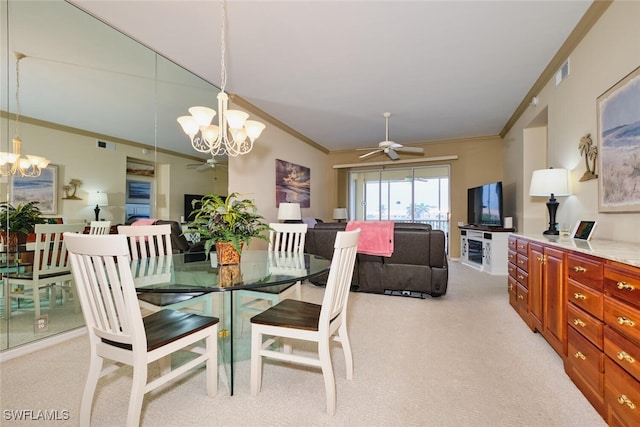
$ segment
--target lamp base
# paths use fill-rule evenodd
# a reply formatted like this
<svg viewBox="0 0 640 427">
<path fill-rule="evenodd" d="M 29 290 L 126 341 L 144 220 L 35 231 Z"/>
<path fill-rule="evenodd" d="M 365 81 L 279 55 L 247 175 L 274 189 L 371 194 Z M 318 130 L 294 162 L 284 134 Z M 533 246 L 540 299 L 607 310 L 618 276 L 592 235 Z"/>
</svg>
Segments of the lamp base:
<svg viewBox="0 0 640 427">
<path fill-rule="evenodd" d="M 94 210 L 95 214 L 95 221 L 99 221 L 99 215 L 100 209 L 98 205 L 97 204 Z"/>
<path fill-rule="evenodd" d="M 549 215 L 549 228 L 543 232 L 543 235 L 559 235 L 559 231 L 557 230 L 556 215 L 557 210 L 559 203 L 555 198 L 553 192 L 550 198 L 546 204 L 548 209 Z"/>
</svg>

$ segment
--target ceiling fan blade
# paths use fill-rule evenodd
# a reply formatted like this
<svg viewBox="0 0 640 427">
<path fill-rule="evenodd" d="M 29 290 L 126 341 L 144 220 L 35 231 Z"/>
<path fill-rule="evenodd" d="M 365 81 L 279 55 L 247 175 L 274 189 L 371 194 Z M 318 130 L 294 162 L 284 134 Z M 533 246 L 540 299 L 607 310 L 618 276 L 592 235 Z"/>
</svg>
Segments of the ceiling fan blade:
<svg viewBox="0 0 640 427">
<path fill-rule="evenodd" d="M 395 148 L 397 151 L 409 153 L 424 153 L 424 149 L 419 147 L 406 147 L 402 146 L 404 147 Z"/>
<path fill-rule="evenodd" d="M 385 151 L 389 157 L 393 160 L 395 160 L 399 159 L 399 157 L 397 153 L 392 149 L 387 149 L 389 150 L 385 150 Z"/>
<path fill-rule="evenodd" d="M 362 159 L 378 153 L 382 151 L 383 150 L 375 150 L 370 152 L 359 156 L 360 159 Z"/>
<path fill-rule="evenodd" d="M 362 151 L 377 150 L 380 148 L 378 147 L 367 147 L 363 148 L 357 148 L 354 150 L 358 151 Z"/>
<path fill-rule="evenodd" d="M 204 171 L 211 168 L 215 168 L 215 165 L 213 165 L 208 163 L 204 163 L 197 167 L 196 168 L 197 171 Z"/>
</svg>

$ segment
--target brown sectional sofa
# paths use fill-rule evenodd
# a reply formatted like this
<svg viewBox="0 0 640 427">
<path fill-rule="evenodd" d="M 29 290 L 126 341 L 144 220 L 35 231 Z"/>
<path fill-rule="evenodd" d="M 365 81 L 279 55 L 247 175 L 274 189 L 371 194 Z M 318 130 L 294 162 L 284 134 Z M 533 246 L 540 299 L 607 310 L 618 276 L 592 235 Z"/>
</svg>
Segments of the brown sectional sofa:
<svg viewBox="0 0 640 427">
<path fill-rule="evenodd" d="M 438 297 L 446 293 L 448 281 L 448 265 L 444 232 L 440 230 L 432 230 L 430 225 L 426 224 L 397 222 L 394 226 L 394 251 L 391 257 L 374 256 L 358 253 L 354 270 L 352 284 L 358 291 L 419 297 L 423 298 L 427 295 Z M 347 223 L 319 223 L 313 228 L 308 229 L 305 244 L 305 252 L 319 255 L 328 258 L 332 256 L 336 233 L 345 229 Z M 328 276 L 326 274 L 310 280 L 317 285 L 325 285 Z"/>
</svg>

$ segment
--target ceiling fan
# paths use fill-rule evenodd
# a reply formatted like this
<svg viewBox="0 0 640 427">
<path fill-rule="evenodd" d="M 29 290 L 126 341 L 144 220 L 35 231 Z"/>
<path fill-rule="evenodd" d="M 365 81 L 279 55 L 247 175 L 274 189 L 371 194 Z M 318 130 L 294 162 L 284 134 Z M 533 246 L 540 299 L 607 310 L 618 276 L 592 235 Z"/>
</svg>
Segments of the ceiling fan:
<svg viewBox="0 0 640 427">
<path fill-rule="evenodd" d="M 193 163 L 185 165 L 188 168 L 195 168 L 195 170 L 202 172 L 209 169 L 213 169 L 219 167 L 227 167 L 227 163 L 218 160 L 214 157 L 209 159 L 205 162 L 199 163 Z"/>
<path fill-rule="evenodd" d="M 397 152 L 420 154 L 424 152 L 423 148 L 417 147 L 406 147 L 401 144 L 389 141 L 389 118 L 392 114 L 386 111 L 383 115 L 386 121 L 386 135 L 385 140 L 379 143 L 378 147 L 374 147 L 358 149 L 356 150 L 374 150 L 367 153 L 360 155 L 359 158 L 362 159 L 373 155 L 382 152 L 388 155 L 393 160 L 399 159 Z"/>
</svg>

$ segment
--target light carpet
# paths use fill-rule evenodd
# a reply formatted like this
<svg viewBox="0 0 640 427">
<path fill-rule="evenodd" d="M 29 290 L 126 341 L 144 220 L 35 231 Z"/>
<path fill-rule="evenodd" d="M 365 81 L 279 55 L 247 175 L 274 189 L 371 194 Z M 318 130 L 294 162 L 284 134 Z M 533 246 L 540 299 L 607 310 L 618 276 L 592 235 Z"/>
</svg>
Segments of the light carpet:
<svg viewBox="0 0 640 427">
<path fill-rule="evenodd" d="M 508 303 L 506 277 L 485 274 L 451 261 L 448 293 L 444 297 L 421 299 L 357 293 L 350 295 L 349 329 L 354 355 L 354 379 L 347 382 L 341 350 L 336 347 L 332 353 L 336 378 L 338 402 L 335 417 L 326 414 L 323 379 L 319 370 L 265 361 L 262 391 L 254 398 L 249 392 L 249 362 L 236 363 L 235 395 L 230 397 L 222 380 L 216 398 L 206 397 L 203 368 L 145 396 L 141 425 L 146 426 L 529 426 L 602 426 L 606 424 L 565 374 L 561 359 L 539 334 L 533 334 Z M 88 365 L 88 338 L 84 336 L 1 364 L 2 425 L 24 425 L 28 423 L 6 420 L 6 410 L 69 410 L 69 421 L 38 421 L 36 425 L 78 425 L 79 404 Z M 125 424 L 130 384 L 130 371 L 122 370 L 100 380 L 92 417 L 92 426 L 121 426 Z M 303 283 L 303 300 L 321 301 L 323 289 Z"/>
</svg>

